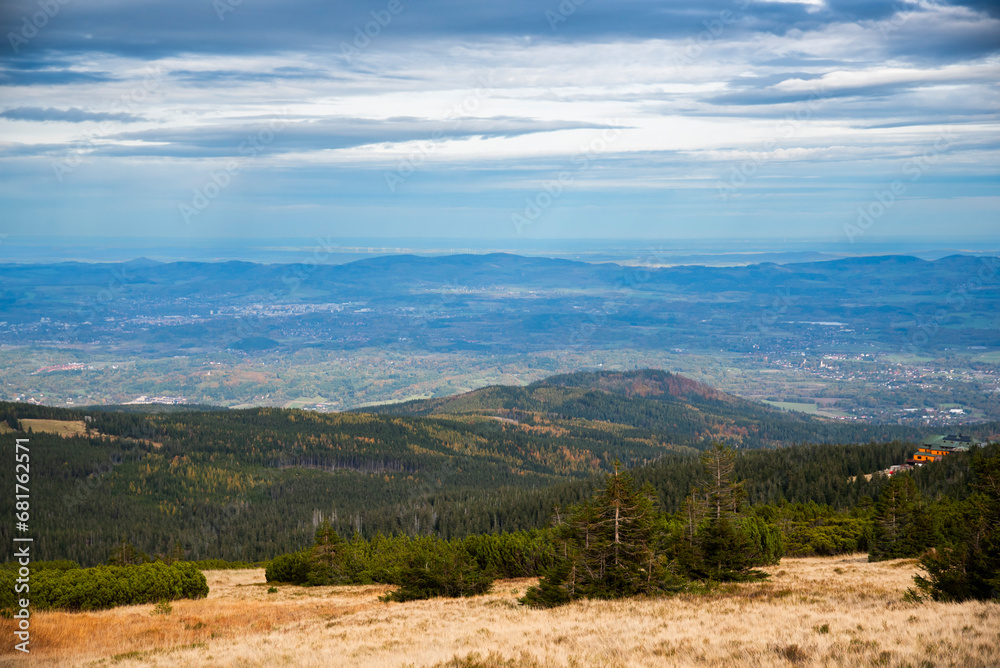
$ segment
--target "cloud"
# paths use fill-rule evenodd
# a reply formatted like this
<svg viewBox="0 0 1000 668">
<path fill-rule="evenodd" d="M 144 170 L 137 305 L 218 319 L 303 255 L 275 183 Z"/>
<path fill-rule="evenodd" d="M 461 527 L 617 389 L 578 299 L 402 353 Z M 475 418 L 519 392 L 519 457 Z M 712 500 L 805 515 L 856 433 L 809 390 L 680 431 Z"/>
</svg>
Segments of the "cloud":
<svg viewBox="0 0 1000 668">
<path fill-rule="evenodd" d="M 35 123 L 0 123 L 0 196 L 13 203 L 6 220 L 116 220 L 128 212 L 161 211 L 164 225 L 176 222 L 176 204 L 262 132 L 269 137 L 202 219 L 264 220 L 268 211 L 288 211 L 327 226 L 347 201 L 354 216 L 417 221 L 413 211 L 453 213 L 458 229 L 472 220 L 508 227 L 510 210 L 567 169 L 574 180 L 547 215 L 572 229 L 578 214 L 583 227 L 628 219 L 669 234 L 678 225 L 699 226 L 701 220 L 737 219 L 769 229 L 772 218 L 835 219 L 848 191 L 862 198 L 899 175 L 901 162 L 927 151 L 945 126 L 957 135 L 910 193 L 947 176 L 978 197 L 997 189 L 1000 26 L 994 3 L 926 0 L 588 0 L 577 5 L 559 0 L 399 0 L 405 9 L 386 20 L 387 0 L 244 0 L 220 17 L 209 0 L 69 2 L 19 53 L 0 64 L 0 85 L 9 86 L 1 118 Z M 37 0 L 10 0 L 0 11 L 0 35 L 19 27 L 22 17 L 37 10 Z M 727 204 L 716 196 L 717 184 L 744 167 L 754 173 Z M 385 171 L 413 169 L 404 187 L 387 191 Z M 59 180 L 60 197 L 52 197 L 53 165 L 64 159 L 74 168 Z M 86 120 L 129 122 L 93 133 Z M 148 88 L 143 81 L 149 68 L 161 73 Z M 600 138 L 611 128 L 622 130 L 612 142 Z M 815 200 L 802 204 L 806 190 Z"/>
<path fill-rule="evenodd" d="M 53 121 L 76 123 L 95 121 L 116 121 L 126 123 L 138 121 L 141 117 L 127 113 L 90 112 L 77 108 L 62 109 L 33 107 L 17 107 L 0 112 L 0 118 L 6 118 L 11 120 L 32 121 L 38 122 Z"/>
<path fill-rule="evenodd" d="M 402 10 L 394 15 L 386 12 L 387 2 L 330 2 L 326 0 L 260 0 L 237 3 L 227 0 L 147 0 L 141 3 L 118 2 L 78 3 L 60 12 L 23 48 L 65 53 L 100 52 L 147 59 L 187 53 L 275 53 L 293 50 L 335 54 L 373 23 L 371 48 L 378 49 L 388 43 L 435 39 L 472 39 L 508 37 L 561 40 L 674 39 L 693 38 L 726 13 L 739 19 L 726 25 L 727 34 L 752 33 L 784 34 L 817 30 L 828 24 L 887 20 L 904 7 L 920 11 L 940 5 L 889 0 L 835 0 L 800 2 L 764 2 L 760 0 L 714 0 L 658 2 L 647 0 L 588 1 L 578 4 L 565 0 L 512 0 L 470 3 L 466 0 L 399 0 Z M 0 35 L 19 31 L 23 20 L 38 11 L 37 0 L 9 0 L 0 16 Z M 979 16 L 996 15 L 995 4 L 985 0 L 952 5 Z M 232 10 L 218 12 L 219 4 Z"/>
<path fill-rule="evenodd" d="M 112 82 L 118 78 L 106 72 L 86 72 L 67 69 L 45 69 L 19 68 L 13 69 L 0 70 L 0 86 L 56 86 L 78 84 L 94 84 Z"/>
<path fill-rule="evenodd" d="M 107 142 L 93 149 L 96 154 L 108 156 L 156 156 L 198 158 L 239 157 L 246 154 L 248 147 L 265 144 L 263 151 L 270 154 L 319 152 L 378 144 L 395 144 L 433 139 L 439 141 L 474 138 L 507 138 L 536 133 L 588 128 L 604 129 L 609 125 L 506 117 L 478 118 L 458 118 L 442 121 L 405 117 L 382 119 L 346 118 L 307 120 L 275 116 L 253 122 L 237 119 L 229 123 L 217 123 L 204 127 L 161 128 L 116 134 L 107 138 Z"/>
<path fill-rule="evenodd" d="M 820 75 L 780 74 L 763 77 L 747 77 L 729 82 L 730 91 L 710 97 L 707 101 L 716 105 L 773 105 L 851 97 L 884 99 L 908 90 L 941 86 L 951 87 L 964 85 L 991 84 L 1000 77 L 1000 66 L 992 62 L 956 65 L 939 68 L 893 67 L 880 66 L 850 69 L 837 69 Z"/>
<path fill-rule="evenodd" d="M 216 86 L 222 83 L 264 83 L 280 81 L 307 81 L 312 82 L 320 80 L 335 81 L 345 81 L 348 77 L 334 76 L 327 70 L 317 68 L 295 67 L 276 67 L 268 71 L 251 71 L 235 69 L 221 70 L 202 70 L 180 69 L 170 71 L 168 75 L 178 81 L 193 85 L 208 86 Z"/>
</svg>

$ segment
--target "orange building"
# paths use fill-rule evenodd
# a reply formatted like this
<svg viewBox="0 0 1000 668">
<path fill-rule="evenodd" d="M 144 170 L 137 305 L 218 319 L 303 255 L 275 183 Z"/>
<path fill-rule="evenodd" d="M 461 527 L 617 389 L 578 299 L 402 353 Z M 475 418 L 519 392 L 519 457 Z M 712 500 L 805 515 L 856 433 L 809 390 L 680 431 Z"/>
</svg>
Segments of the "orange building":
<svg viewBox="0 0 1000 668">
<path fill-rule="evenodd" d="M 918 451 L 906 462 L 911 465 L 921 465 L 927 462 L 934 462 L 939 461 L 949 454 L 960 451 L 967 451 L 971 440 L 969 436 L 951 435 L 945 436 L 940 435 L 929 437 L 918 447 Z"/>
</svg>

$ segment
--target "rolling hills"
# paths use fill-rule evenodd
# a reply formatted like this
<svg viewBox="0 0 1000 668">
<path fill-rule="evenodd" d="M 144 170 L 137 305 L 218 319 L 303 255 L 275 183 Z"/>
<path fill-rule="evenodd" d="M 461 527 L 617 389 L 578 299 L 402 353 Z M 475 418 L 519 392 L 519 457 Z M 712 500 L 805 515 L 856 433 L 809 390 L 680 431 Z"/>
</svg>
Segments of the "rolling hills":
<svg viewBox="0 0 1000 668">
<path fill-rule="evenodd" d="M 512 384 L 583 369 L 655 366 L 678 369 L 739 395 L 815 405 L 817 410 L 891 423 L 939 416 L 944 404 L 962 404 L 967 422 L 1000 417 L 996 356 L 1000 275 L 996 258 L 953 255 L 932 262 L 905 256 L 866 257 L 788 264 L 764 263 L 739 267 L 660 266 L 654 251 L 637 266 L 511 255 L 387 256 L 334 265 L 307 256 L 295 264 L 183 262 L 74 263 L 0 266 L 0 380 L 5 398 L 68 406 L 135 401 L 139 396 L 168 396 L 184 402 L 236 406 L 315 407 L 320 410 L 340 410 L 416 397 L 439 397 L 499 383 Z M 903 410 L 933 408 L 934 415 Z"/>
<path fill-rule="evenodd" d="M 693 454 L 717 437 L 748 451 L 740 460 L 740 476 L 747 478 L 752 501 L 797 500 L 847 505 L 878 492 L 880 481 L 853 477 L 898 463 L 912 447 L 892 439 L 920 435 L 909 428 L 836 423 L 782 412 L 732 396 L 665 371 L 560 375 L 525 387 L 493 387 L 451 398 L 380 407 L 381 413 L 319 413 L 288 409 L 196 410 L 74 410 L 24 404 L 0 403 L 0 456 L 13 456 L 13 426 L 31 441 L 32 523 L 38 530 L 37 557 L 73 559 L 85 564 L 101 563 L 119 540 L 127 540 L 149 553 L 168 553 L 178 541 L 189 558 L 263 559 L 307 545 L 317 523 L 328 518 L 342 534 L 385 532 L 450 536 L 545 526 L 554 503 L 570 503 L 586 495 L 595 476 L 619 459 L 657 487 L 665 508 L 673 510 L 697 478 L 698 466 Z M 878 443 L 769 449 L 754 447 L 810 441 L 853 443 L 874 440 Z M 35 431 L 50 423 L 75 423 L 73 428 Z M 13 511 L 9 497 L 0 501 L 0 512 Z M 996 433 L 996 424 L 981 426 L 982 434 Z M 10 528 L 0 525 L 0 540 L 9 538 Z"/>
<path fill-rule="evenodd" d="M 369 407 L 361 410 L 378 414 L 452 418 L 491 417 L 515 425 L 548 426 L 568 430 L 583 429 L 629 429 L 649 432 L 665 443 L 700 448 L 714 440 L 727 442 L 739 447 L 770 447 L 800 443 L 855 442 L 878 438 L 915 438 L 924 432 L 916 428 L 838 422 L 797 413 L 786 412 L 723 392 L 680 375 L 658 370 L 647 369 L 630 372 L 583 372 L 553 376 L 523 387 L 491 386 L 456 396 Z"/>
</svg>

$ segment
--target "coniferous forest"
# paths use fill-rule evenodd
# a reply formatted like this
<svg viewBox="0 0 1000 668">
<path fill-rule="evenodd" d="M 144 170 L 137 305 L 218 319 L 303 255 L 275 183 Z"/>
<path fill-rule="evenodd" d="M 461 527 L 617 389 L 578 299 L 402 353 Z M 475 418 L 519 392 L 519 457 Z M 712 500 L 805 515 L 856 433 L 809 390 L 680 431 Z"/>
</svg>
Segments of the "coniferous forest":
<svg viewBox="0 0 1000 668">
<path fill-rule="evenodd" d="M 0 404 L 4 430 L 30 440 L 32 471 L 32 528 L 37 531 L 36 558 L 96 567 L 127 546 L 147 562 L 155 558 L 269 563 L 270 579 L 300 583 L 385 582 L 402 585 L 399 601 L 443 590 L 460 596 L 480 591 L 492 577 L 544 576 L 526 601 L 546 606 L 577 597 L 673 590 L 690 582 L 742 578 L 784 554 L 799 556 L 865 551 L 874 559 L 915 556 L 937 548 L 929 567 L 944 574 L 965 563 L 965 572 L 988 572 L 996 552 L 990 479 L 996 447 L 977 448 L 891 478 L 876 473 L 906 460 L 916 447 L 891 428 L 807 421 L 729 399 L 668 374 L 639 372 L 625 380 L 643 382 L 642 397 L 627 396 L 620 377 L 562 377 L 519 390 L 493 389 L 429 406 L 421 403 L 370 413 L 325 414 L 275 409 L 166 411 L 68 410 L 21 404 Z M 769 434 L 813 428 L 818 442 L 854 433 L 855 443 L 762 442 L 744 437 L 764 423 Z M 930 595 L 959 597 L 988 590 L 991 579 L 985 575 L 941 593 L 924 587 Z M 44 420 L 84 425 L 75 436 L 33 431 Z M 607 538 L 608 511 L 616 508 L 616 539 Z M 990 434 L 994 425 L 981 425 L 978 433 Z M 649 392 L 651 382 L 665 391 Z"/>
</svg>

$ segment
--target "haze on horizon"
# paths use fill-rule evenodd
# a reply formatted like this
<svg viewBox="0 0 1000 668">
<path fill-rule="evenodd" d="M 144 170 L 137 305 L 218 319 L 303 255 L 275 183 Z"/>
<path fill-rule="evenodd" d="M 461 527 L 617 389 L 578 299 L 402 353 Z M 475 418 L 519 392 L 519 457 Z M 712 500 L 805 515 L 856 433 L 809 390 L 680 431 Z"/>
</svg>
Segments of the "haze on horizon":
<svg viewBox="0 0 1000 668">
<path fill-rule="evenodd" d="M 1000 10 L 994 2 L 784 0 L 489 2 L 382 0 L 336 3 L 217 0 L 53 3 L 40 20 L 38 1 L 15 0 L 0 10 L 4 57 L 0 66 L 0 191 L 4 207 L 0 236 L 203 238 L 289 237 L 454 238 L 512 240 L 589 238 L 598 239 L 824 239 L 863 244 L 877 238 L 997 238 L 1000 90 Z"/>
</svg>

